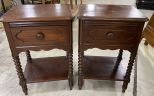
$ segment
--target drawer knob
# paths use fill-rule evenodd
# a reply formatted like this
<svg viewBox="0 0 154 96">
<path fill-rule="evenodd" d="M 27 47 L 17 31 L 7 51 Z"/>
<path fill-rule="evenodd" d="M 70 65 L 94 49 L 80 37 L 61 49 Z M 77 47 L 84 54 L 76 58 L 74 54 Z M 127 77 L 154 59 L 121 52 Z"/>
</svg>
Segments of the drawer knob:
<svg viewBox="0 0 154 96">
<path fill-rule="evenodd" d="M 44 34 L 42 32 L 38 32 L 36 35 L 36 39 L 41 40 L 45 39 L 44 38 Z"/>
<path fill-rule="evenodd" d="M 107 35 L 107 39 L 113 39 L 115 35 L 113 32 L 109 32 L 105 35 Z"/>
</svg>

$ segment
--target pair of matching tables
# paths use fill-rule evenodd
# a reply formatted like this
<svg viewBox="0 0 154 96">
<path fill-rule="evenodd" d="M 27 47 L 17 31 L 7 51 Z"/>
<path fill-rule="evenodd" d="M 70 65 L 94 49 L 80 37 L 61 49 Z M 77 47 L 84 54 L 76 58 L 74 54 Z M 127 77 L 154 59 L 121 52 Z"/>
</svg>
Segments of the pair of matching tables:
<svg viewBox="0 0 154 96">
<path fill-rule="evenodd" d="M 72 25 L 73 18 L 71 12 L 71 8 L 69 5 L 53 4 L 48 4 L 46 5 L 22 5 L 16 6 L 9 10 L 2 18 L 2 19 L 6 33 L 10 47 L 17 72 L 19 79 L 19 83 L 22 87 L 23 91 L 26 95 L 28 94 L 27 83 L 43 82 L 47 81 L 56 80 L 61 80 L 68 79 L 70 90 L 73 86 L 73 62 L 72 55 L 73 57 Z M 81 89 L 83 85 L 85 79 L 113 80 L 119 81 L 123 81 L 122 92 L 124 93 L 127 88 L 127 86 L 130 81 L 130 77 L 134 61 L 136 57 L 138 47 L 141 37 L 142 31 L 144 24 L 147 19 L 144 15 L 133 6 L 125 5 L 114 5 L 92 4 L 85 4 L 80 6 L 78 15 L 79 21 L 79 42 L 78 44 L 79 48 L 78 52 L 79 56 L 78 75 L 78 81 L 79 89 Z M 32 59 L 30 54 L 30 50 L 34 51 L 45 50 L 50 50 L 55 48 L 62 49 L 67 52 L 66 56 L 53 57 Z M 113 50 L 120 49 L 118 57 L 87 56 L 83 52 L 91 48 L 109 49 Z M 122 59 L 123 50 L 127 50 L 131 53 L 130 58 L 128 65 L 127 70 L 124 70 L 120 63 Z M 27 62 L 24 73 L 23 72 L 19 57 L 19 52 L 25 52 L 27 57 Z"/>
</svg>

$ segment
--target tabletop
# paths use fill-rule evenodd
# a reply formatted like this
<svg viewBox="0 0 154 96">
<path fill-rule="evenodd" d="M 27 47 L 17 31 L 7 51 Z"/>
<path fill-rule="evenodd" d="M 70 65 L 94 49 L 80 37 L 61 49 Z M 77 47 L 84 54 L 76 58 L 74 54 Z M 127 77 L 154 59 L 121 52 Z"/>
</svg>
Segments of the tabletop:
<svg viewBox="0 0 154 96">
<path fill-rule="evenodd" d="M 69 5 L 67 4 L 47 4 L 45 5 L 20 5 L 16 6 L 11 9 L 1 17 L 1 21 L 6 22 L 25 21 L 41 21 L 58 20 L 65 20 L 72 19 L 71 9 Z"/>
<path fill-rule="evenodd" d="M 95 4 L 84 4 L 80 6 L 78 16 L 81 19 L 100 20 L 133 20 L 131 21 L 135 20 L 139 20 L 144 21 L 148 20 L 140 11 L 133 6 L 129 5 L 111 5 Z"/>
</svg>

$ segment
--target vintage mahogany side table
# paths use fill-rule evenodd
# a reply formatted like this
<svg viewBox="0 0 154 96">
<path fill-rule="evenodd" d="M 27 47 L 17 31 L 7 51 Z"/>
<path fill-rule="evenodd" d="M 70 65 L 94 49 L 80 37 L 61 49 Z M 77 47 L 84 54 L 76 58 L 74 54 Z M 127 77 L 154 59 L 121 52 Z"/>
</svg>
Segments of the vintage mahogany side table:
<svg viewBox="0 0 154 96">
<path fill-rule="evenodd" d="M 124 81 L 123 84 L 122 89 L 123 94 L 127 88 L 127 86 L 130 81 L 130 77 L 134 61 L 136 57 L 137 51 L 141 36 L 142 31 L 144 24 L 147 19 L 143 14 L 134 7 L 133 6 L 125 5 L 111 5 L 91 4 L 80 5 L 79 14 L 79 53 L 78 51 L 79 57 L 79 65 L 78 74 L 79 76 L 78 81 L 79 89 L 81 89 L 83 85 L 84 81 L 84 79 L 90 79 L 109 80 Z M 113 57 L 90 56 L 88 56 L 84 55 L 84 51 L 85 51 L 91 48 L 108 49 L 113 50 L 120 49 L 119 54 L 117 58 Z M 123 50 L 127 50 L 131 53 L 130 58 L 128 65 L 127 70 L 124 70 L 120 63 L 122 59 Z"/>
<path fill-rule="evenodd" d="M 6 13 L 2 18 L 6 33 L 9 43 L 15 65 L 18 75 L 20 81 L 19 85 L 20 84 L 25 94 L 28 94 L 27 86 L 26 83 L 42 82 L 52 80 L 59 80 L 68 79 L 69 83 L 70 89 L 72 89 L 73 83 L 73 75 L 72 54 L 72 19 L 71 10 L 69 5 L 52 4 L 49 4 L 45 5 L 20 5 L 13 8 Z M 62 49 L 68 54 L 65 56 L 53 57 L 32 59 L 29 50 L 37 51 L 42 50 L 50 50 L 55 48 Z M 24 73 L 23 73 L 19 57 L 19 53 L 24 51 L 26 52 L 27 58 L 27 64 Z"/>
</svg>

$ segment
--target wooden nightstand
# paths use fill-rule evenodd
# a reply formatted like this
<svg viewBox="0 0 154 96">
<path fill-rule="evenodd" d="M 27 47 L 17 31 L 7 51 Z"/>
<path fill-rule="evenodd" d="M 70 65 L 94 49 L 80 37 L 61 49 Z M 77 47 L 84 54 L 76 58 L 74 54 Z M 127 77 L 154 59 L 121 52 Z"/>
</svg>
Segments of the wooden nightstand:
<svg viewBox="0 0 154 96">
<path fill-rule="evenodd" d="M 81 89 L 83 85 L 84 81 L 83 79 L 92 79 L 111 80 L 124 81 L 122 88 L 122 92 L 124 93 L 127 88 L 127 86 L 130 81 L 130 77 L 134 61 L 136 57 L 138 47 L 141 37 L 142 31 L 144 24 L 147 19 L 142 13 L 138 11 L 135 7 L 127 5 L 110 5 L 88 4 L 86 5 L 81 5 L 79 11 L 79 63 L 79 67 L 78 71 L 79 75 L 79 79 L 78 85 L 79 83 L 79 89 Z M 108 49 L 113 50 L 120 49 L 118 57 L 111 57 L 91 56 L 85 56 L 83 52 L 91 48 Z M 131 53 L 130 58 L 128 65 L 127 70 L 123 70 L 123 68 L 120 63 L 122 59 L 123 50 L 127 50 Z"/>
<path fill-rule="evenodd" d="M 56 4 L 54 5 L 50 4 L 48 5 L 25 5 L 17 6 L 8 11 L 2 18 L 2 19 L 5 29 L 9 43 L 12 54 L 13 59 L 18 73 L 18 76 L 20 80 L 20 84 L 25 94 L 28 94 L 27 90 L 27 86 L 26 83 L 42 82 L 52 80 L 59 80 L 68 79 L 69 83 L 70 89 L 72 89 L 73 83 L 73 74 L 72 55 L 73 51 L 72 50 L 72 19 L 71 10 L 69 5 L 64 5 Z M 67 56 L 56 57 L 42 58 L 32 59 L 29 50 L 37 51 L 42 50 L 50 50 L 55 48 L 62 49 L 67 52 Z M 24 51 L 26 52 L 27 58 L 27 64 L 25 70 L 24 74 L 21 67 L 19 56 L 19 53 Z"/>
</svg>

